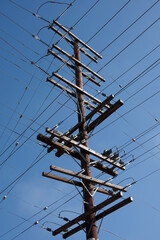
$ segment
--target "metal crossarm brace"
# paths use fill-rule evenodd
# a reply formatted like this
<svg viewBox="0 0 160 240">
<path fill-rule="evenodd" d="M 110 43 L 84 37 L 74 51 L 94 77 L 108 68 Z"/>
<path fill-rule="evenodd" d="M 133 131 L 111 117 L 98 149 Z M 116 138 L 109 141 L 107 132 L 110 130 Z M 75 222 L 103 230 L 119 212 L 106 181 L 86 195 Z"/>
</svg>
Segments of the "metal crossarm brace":
<svg viewBox="0 0 160 240">
<path fill-rule="evenodd" d="M 67 152 L 72 156 L 80 160 L 82 159 L 82 158 L 79 153 L 64 145 L 63 145 L 60 143 L 56 141 L 52 140 L 44 135 L 40 134 L 37 137 L 37 139 L 53 147 L 54 148 L 58 149 L 63 150 L 67 153 Z M 108 163 L 109 163 L 123 170 L 125 170 L 125 167 L 122 166 L 118 163 L 111 161 L 110 162 L 108 158 L 107 160 L 106 157 L 104 157 L 106 161 L 108 160 Z M 107 167 L 105 167 L 104 172 L 108 173 L 109 174 L 113 176 L 113 175 L 115 176 L 114 170 L 112 173 L 112 170 L 108 168 L 109 171 L 107 172 Z M 97 168 L 98 168 L 98 165 L 95 164 L 94 167 Z M 93 163 L 95 162 L 93 161 L 92 161 Z M 116 174 L 117 176 L 117 171 Z"/>
<path fill-rule="evenodd" d="M 96 212 L 101 209 L 113 202 L 115 201 L 123 196 L 121 192 L 120 192 L 115 195 L 104 201 L 91 209 L 87 212 L 83 214 L 82 214 L 74 219 L 70 221 L 61 227 L 52 232 L 53 237 L 54 236 L 67 229 L 80 221 L 85 219 L 86 217 L 95 212 Z"/>
<path fill-rule="evenodd" d="M 73 65 L 69 62 L 54 52 L 54 51 L 50 49 L 49 48 L 48 53 L 50 53 L 55 57 L 64 63 L 69 67 L 75 70 L 75 66 Z M 99 86 L 101 86 L 101 84 L 94 79 L 94 78 L 87 75 L 86 73 L 82 72 L 82 75 L 86 78 L 94 83 Z"/>
<path fill-rule="evenodd" d="M 117 204 L 110 208 L 97 215 L 95 218 L 95 221 L 97 221 L 112 213 L 117 210 L 132 202 L 134 200 L 132 199 L 134 198 L 130 197 L 126 199 Z M 69 231 L 63 235 L 64 240 L 65 239 L 76 233 L 84 228 L 85 228 L 86 224 L 86 222 L 84 222 L 84 223 Z"/>
<path fill-rule="evenodd" d="M 63 135 L 62 133 L 55 131 L 52 130 L 48 128 L 47 127 L 46 132 L 50 134 L 54 137 L 61 139 L 63 141 L 64 141 L 68 142 L 77 147 L 81 149 L 82 150 L 86 151 L 88 153 L 93 155 L 98 158 L 103 159 L 101 160 L 106 161 L 111 164 L 114 164 L 114 160 L 112 160 L 109 158 L 91 149 L 76 141 L 71 139 L 71 138 L 68 137 Z M 116 166 L 122 167 L 122 165 L 116 162 Z"/>
<path fill-rule="evenodd" d="M 53 47 L 63 54 L 67 56 L 67 57 L 71 59 L 85 69 L 90 72 L 95 76 L 101 80 L 101 81 L 105 82 L 106 80 L 98 74 L 84 64 L 68 53 L 56 45 L 53 44 L 52 47 Z M 52 52 L 51 53 L 52 55 Z"/>
<path fill-rule="evenodd" d="M 63 26 L 55 20 L 52 22 L 57 25 L 59 27 L 66 32 L 73 38 L 83 45 L 83 46 L 87 48 L 94 54 L 101 59 L 102 59 L 102 56 L 99 54 L 94 50 L 86 44 L 72 33 L 69 31 Z"/>
<path fill-rule="evenodd" d="M 52 179 L 60 181 L 66 183 L 80 187 L 83 187 L 83 184 L 81 182 L 73 180 L 63 177 L 53 174 L 45 172 L 44 173 L 43 171 L 42 176 Z M 113 191 L 105 189 L 106 188 L 98 188 L 97 190 L 97 188 L 93 186 L 91 187 L 93 191 L 96 190 L 97 192 L 112 196 L 113 196 Z"/>
<path fill-rule="evenodd" d="M 104 186 L 107 187 L 114 189 L 115 189 L 126 192 L 128 190 L 125 188 L 111 183 L 101 180 L 79 173 L 69 170 L 65 169 L 52 165 L 50 167 L 50 170 L 56 171 L 62 173 L 78 178 L 89 181 L 90 183 L 95 184 L 99 184 Z"/>
<path fill-rule="evenodd" d="M 74 45 L 74 42 L 71 40 L 66 36 L 58 30 L 51 25 L 51 26 L 48 27 L 55 32 L 60 36 L 70 43 L 70 44 Z M 80 48 L 80 51 L 83 53 L 92 60 L 97 63 L 98 63 L 98 61 L 96 57 L 93 57 L 82 48 Z"/>
</svg>

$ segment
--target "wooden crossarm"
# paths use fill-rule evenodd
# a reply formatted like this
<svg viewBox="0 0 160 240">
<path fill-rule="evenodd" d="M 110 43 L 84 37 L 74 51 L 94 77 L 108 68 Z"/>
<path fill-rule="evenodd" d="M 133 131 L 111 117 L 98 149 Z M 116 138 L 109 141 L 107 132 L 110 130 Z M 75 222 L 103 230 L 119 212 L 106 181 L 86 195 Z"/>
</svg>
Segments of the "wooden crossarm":
<svg viewBox="0 0 160 240">
<path fill-rule="evenodd" d="M 62 140 L 70 143 L 80 149 L 85 151 L 90 154 L 94 155 L 96 157 L 113 165 L 120 168 L 124 168 L 123 167 L 120 163 L 116 162 L 113 160 L 93 150 L 78 142 L 68 137 L 63 135 L 63 134 L 56 131 L 50 130 L 52 129 L 47 128 L 46 131 L 46 132 L 51 134 L 54 137 L 56 137 Z"/>
<path fill-rule="evenodd" d="M 60 143 L 56 141 L 52 140 L 48 137 L 42 134 L 39 134 L 37 137 L 37 139 L 43 142 L 44 143 L 45 143 L 53 148 L 54 148 L 65 151 L 65 152 L 69 154 L 73 157 L 77 158 L 78 160 L 82 160 L 82 158 L 79 154 L 79 153 L 64 145 L 63 145 Z M 118 173 L 115 171 L 102 164 L 91 159 L 92 166 L 112 176 L 117 176 Z"/>
<path fill-rule="evenodd" d="M 121 208 L 126 205 L 132 202 L 133 200 L 134 199 L 130 197 L 126 199 L 117 204 L 110 208 L 106 210 L 99 214 L 95 217 L 95 221 L 97 221 L 110 214 Z M 64 240 L 65 239 L 76 233 L 84 228 L 85 228 L 86 224 L 86 222 L 84 222 L 84 223 L 69 231 L 63 235 Z"/>
<path fill-rule="evenodd" d="M 75 172 L 70 170 L 64 169 L 60 167 L 54 166 L 56 165 L 51 165 L 50 168 L 52 171 L 55 171 L 78 178 L 80 178 L 80 179 L 89 181 L 92 184 L 96 184 L 103 185 L 103 186 L 118 190 L 125 192 L 127 191 L 127 189 L 123 187 L 113 184 L 112 183 L 101 180 L 91 177 L 88 176 L 80 173 Z"/>
<path fill-rule="evenodd" d="M 80 187 L 83 187 L 83 184 L 81 182 L 73 180 L 63 177 L 53 174 L 45 172 L 44 173 L 43 171 L 42 176 L 52 179 L 60 181 L 66 183 Z M 113 191 L 109 190 L 105 188 L 97 188 L 93 186 L 91 186 L 91 190 L 95 191 L 96 190 L 97 192 L 112 196 L 113 195 Z"/>
<path fill-rule="evenodd" d="M 53 236 L 54 236 L 67 229 L 80 221 L 85 219 L 85 218 L 91 214 L 96 212 L 101 209 L 113 202 L 122 197 L 123 196 L 121 192 L 120 192 L 115 195 L 108 199 L 107 199 L 101 203 L 91 209 L 87 212 L 83 214 L 82 214 L 74 219 L 70 221 L 61 227 L 52 232 Z"/>
</svg>

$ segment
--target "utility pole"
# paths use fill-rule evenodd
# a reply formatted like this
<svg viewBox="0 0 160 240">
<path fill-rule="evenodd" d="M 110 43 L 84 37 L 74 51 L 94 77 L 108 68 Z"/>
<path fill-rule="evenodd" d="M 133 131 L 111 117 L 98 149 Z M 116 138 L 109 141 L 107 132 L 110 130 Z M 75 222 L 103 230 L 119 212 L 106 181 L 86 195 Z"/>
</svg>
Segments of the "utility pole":
<svg viewBox="0 0 160 240">
<path fill-rule="evenodd" d="M 62 90 L 76 100 L 78 115 L 78 123 L 77 123 L 64 133 L 56 130 L 57 126 L 52 129 L 50 128 L 46 128 L 46 133 L 51 135 L 50 137 L 40 134 L 36 138 L 49 146 L 48 153 L 52 152 L 53 149 L 57 149 L 56 157 L 61 157 L 64 153 L 79 161 L 80 161 L 80 172 L 76 172 L 53 165 L 50 166 L 50 170 L 67 175 L 72 176 L 72 179 L 50 173 L 44 172 L 43 171 L 42 176 L 69 184 L 70 184 L 77 188 L 81 188 L 83 192 L 84 213 L 66 223 L 57 229 L 52 230 L 52 235 L 55 236 L 63 232 L 63 238 L 65 239 L 80 231 L 85 228 L 86 240 L 98 240 L 97 221 L 114 212 L 133 201 L 131 197 L 127 198 L 108 208 L 102 211 L 103 208 L 123 197 L 122 192 L 127 192 L 127 186 L 122 187 L 111 182 L 118 174 L 117 169 L 124 171 L 127 164 L 124 163 L 118 149 L 107 149 L 102 152 L 104 153 L 99 153 L 94 150 L 89 148 L 88 139 L 88 133 L 92 131 L 97 127 L 123 105 L 123 101 L 120 100 L 112 102 L 114 95 L 107 96 L 103 94 L 106 100 L 102 101 L 84 90 L 82 76 L 97 86 L 102 85 L 94 78 L 98 78 L 101 82 L 105 82 L 105 79 L 97 73 L 81 62 L 80 52 L 84 54 L 94 62 L 98 63 L 97 57 L 101 59 L 101 55 L 94 50 L 62 25 L 56 21 L 53 21 L 53 24 L 49 28 L 61 37 L 61 40 L 66 41 L 74 47 L 74 55 L 70 54 L 55 44 L 48 50 L 48 54 L 52 55 L 60 61 L 67 67 L 75 71 L 75 83 L 74 83 L 62 76 L 56 71 L 51 74 L 47 73 L 48 75 L 47 81 Z M 111 177 L 104 181 L 91 176 L 91 168 L 95 168 Z M 95 206 L 94 199 L 95 194 L 101 194 L 109 196 L 107 199 Z M 63 58 L 53 51 L 55 49 L 68 59 Z M 86 116 L 85 111 L 86 105 L 90 111 Z M 88 75 L 83 69 L 92 74 L 93 76 Z M 73 228 L 69 229 L 75 224 L 79 224 Z M 61 84 L 63 83 L 67 84 L 67 87 Z M 92 101 L 87 101 L 86 97 L 90 99 Z M 54 79 L 61 80 L 58 82 Z M 97 214 L 100 209 L 101 213 Z M 76 177 L 79 181 L 75 180 Z"/>
<path fill-rule="evenodd" d="M 84 97 L 82 93 L 80 93 L 77 89 L 77 109 L 79 114 L 78 115 L 78 123 L 83 122 L 79 129 L 79 133 L 81 133 L 84 140 L 84 145 L 89 148 L 88 143 L 88 136 L 86 128 L 85 111 Z M 93 239 L 98 240 L 97 224 L 94 221 L 95 216 L 95 212 L 91 214 L 85 219 L 86 223 L 86 239 Z M 94 203 L 93 190 L 90 186 L 90 182 L 84 181 L 86 188 L 83 188 L 84 205 L 84 209 L 86 213 L 87 212 L 94 207 Z M 85 170 L 83 174 L 92 177 L 91 175 L 90 158 L 89 154 L 81 150 L 81 152 L 86 160 L 86 161 L 81 160 L 81 168 Z M 81 67 L 77 62 L 75 65 L 75 73 L 76 85 L 82 89 L 83 89 L 83 83 Z M 74 42 L 74 50 L 75 58 L 79 61 L 81 61 L 80 56 L 79 42 L 76 39 Z M 87 187 L 88 191 L 86 189 Z"/>
</svg>

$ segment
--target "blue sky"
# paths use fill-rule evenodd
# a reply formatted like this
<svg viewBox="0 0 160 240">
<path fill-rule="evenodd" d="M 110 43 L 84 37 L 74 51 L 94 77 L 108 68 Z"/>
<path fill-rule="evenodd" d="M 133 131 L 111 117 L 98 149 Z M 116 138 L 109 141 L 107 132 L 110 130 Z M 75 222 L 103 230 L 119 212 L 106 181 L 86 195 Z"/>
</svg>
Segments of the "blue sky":
<svg viewBox="0 0 160 240">
<path fill-rule="evenodd" d="M 95 129 L 89 140 L 89 146 L 98 152 L 102 153 L 104 149 L 108 149 L 117 147 L 120 151 L 120 155 L 126 153 L 124 159 L 125 163 L 134 158 L 134 162 L 127 166 L 124 172 L 118 171 L 120 175 L 111 182 L 125 186 L 137 180 L 137 183 L 128 188 L 128 192 L 124 194 L 124 198 L 132 196 L 135 201 L 103 219 L 98 239 L 108 239 L 143 240 L 158 239 L 160 232 L 159 228 L 160 206 L 158 184 L 160 177 L 159 171 L 160 167 L 159 141 L 160 137 L 160 123 L 159 102 L 160 98 L 159 69 L 159 55 L 160 51 L 159 34 L 160 21 L 159 17 L 160 5 L 159 1 L 151 0 L 146 1 L 142 0 L 121 1 L 115 0 L 110 1 L 106 0 L 92 1 L 76 0 L 72 7 L 70 7 L 58 21 L 67 28 L 74 26 L 73 33 L 102 55 L 103 59 L 99 59 L 97 64 L 92 62 L 88 58 L 81 54 L 81 61 L 87 65 L 106 79 L 105 83 L 101 82 L 101 88 L 84 79 L 85 90 L 103 101 L 105 98 L 97 90 L 108 95 L 115 94 L 114 101 L 123 100 L 125 104 L 116 112 Z M 41 68 L 51 74 L 61 66 L 61 62 L 50 56 L 44 57 L 47 53 L 48 47 L 31 36 L 38 34 L 39 39 L 51 46 L 59 40 L 59 36 L 55 35 L 48 27 L 48 23 L 33 15 L 45 1 L 23 1 L 16 0 L 15 3 L 22 5 L 25 9 L 19 7 L 9 0 L 1 0 L 0 5 L 0 72 L 1 76 L 0 101 L 0 206 L 1 213 L 0 218 L 0 240 L 13 239 L 53 239 L 52 234 L 44 230 L 43 226 L 55 229 L 66 222 L 58 216 L 72 219 L 83 212 L 83 202 L 75 187 L 66 184 L 42 177 L 42 171 L 49 172 L 51 164 L 78 172 L 80 168 L 74 160 L 67 155 L 57 158 L 54 151 L 46 155 L 46 149 L 41 146 L 36 138 L 38 133 L 45 134 L 45 127 L 52 128 L 59 124 L 58 131 L 65 132 L 77 122 L 76 103 L 64 93 L 57 88 L 46 82 L 47 75 L 31 63 L 32 60 Z M 54 21 L 69 5 L 48 3 L 39 9 L 38 14 L 50 22 Z M 74 80 L 74 73 L 65 66 L 58 73 L 70 81 Z M 63 40 L 57 45 L 73 55 L 72 47 Z M 95 193 L 95 203 L 97 204 L 105 200 L 107 196 L 99 193 Z M 85 239 L 85 232 L 81 231 L 69 239 Z M 37 159 L 42 159 L 16 182 L 15 180 L 29 168 Z M 98 170 L 92 169 L 93 178 L 100 174 Z M 106 174 L 98 177 L 103 180 L 107 180 L 110 176 Z M 63 239 L 61 235 L 57 235 L 54 239 Z M 61 1 L 67 4 L 71 1 Z M 39 224 L 33 225 L 38 220 Z M 48 207 L 46 211 L 42 209 Z M 87 14 L 81 19 L 86 12 Z M 4 196 L 8 197 L 3 200 Z"/>
</svg>

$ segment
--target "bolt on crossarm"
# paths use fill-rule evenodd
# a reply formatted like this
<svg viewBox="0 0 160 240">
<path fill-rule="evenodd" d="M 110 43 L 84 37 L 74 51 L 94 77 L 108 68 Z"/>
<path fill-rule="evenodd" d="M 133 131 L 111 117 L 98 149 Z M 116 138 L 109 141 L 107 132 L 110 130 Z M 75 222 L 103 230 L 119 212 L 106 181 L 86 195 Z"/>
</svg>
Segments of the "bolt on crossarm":
<svg viewBox="0 0 160 240">
<path fill-rule="evenodd" d="M 82 135 L 82 139 L 84 139 L 85 140 L 84 145 L 88 147 L 88 136 L 86 128 L 85 113 L 85 109 L 84 98 L 83 93 L 82 93 L 77 90 L 77 104 L 78 112 L 81 114 L 78 114 L 78 122 L 83 122 L 83 125 L 80 126 L 79 131 Z M 95 213 L 92 213 L 85 219 L 86 223 L 86 238 L 87 240 L 91 239 L 98 240 L 97 224 L 94 220 L 95 216 Z M 84 188 L 83 188 L 84 208 L 85 213 L 94 207 L 94 198 L 92 194 L 93 194 L 93 190 L 89 182 L 85 181 L 84 182 L 84 183 L 89 192 Z M 89 154 L 81 150 L 81 152 L 87 161 L 82 160 L 81 163 L 81 168 L 86 170 L 82 174 L 84 174 L 90 177 L 91 177 L 90 157 Z M 81 67 L 76 61 L 75 63 L 75 73 L 76 85 L 82 89 L 83 89 L 83 84 Z M 76 39 L 74 42 L 74 50 L 75 58 L 80 61 L 80 52 L 79 43 Z"/>
</svg>

